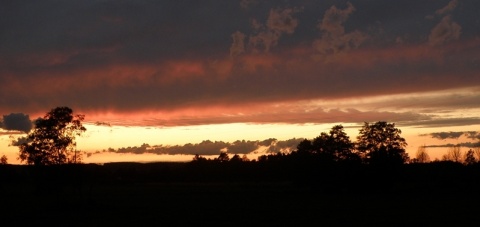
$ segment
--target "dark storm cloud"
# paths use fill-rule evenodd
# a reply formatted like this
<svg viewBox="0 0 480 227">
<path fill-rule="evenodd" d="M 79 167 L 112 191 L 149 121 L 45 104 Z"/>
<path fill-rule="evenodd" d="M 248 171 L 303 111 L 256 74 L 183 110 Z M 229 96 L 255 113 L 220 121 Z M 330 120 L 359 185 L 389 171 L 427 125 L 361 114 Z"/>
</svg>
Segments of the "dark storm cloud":
<svg viewBox="0 0 480 227">
<path fill-rule="evenodd" d="M 217 155 L 222 152 L 226 152 L 230 154 L 247 154 L 255 152 L 267 152 L 265 153 L 288 152 L 294 150 L 298 144 L 302 139 L 293 138 L 285 141 L 273 139 L 269 139 L 261 141 L 239 140 L 232 142 L 214 141 L 206 140 L 196 144 L 188 143 L 183 145 L 167 146 L 159 145 L 151 146 L 147 144 L 143 144 L 140 146 L 129 147 L 116 149 L 110 148 L 102 152 L 126 153 L 139 154 L 149 153 L 154 154 L 185 155 L 193 155 L 197 154 L 202 155 Z M 102 153 L 101 152 L 97 152 L 89 155 Z M 264 150 L 258 151 L 259 148 L 263 148 Z"/>
<path fill-rule="evenodd" d="M 457 139 L 464 135 L 464 132 L 437 132 L 433 133 L 427 134 L 433 138 L 440 139 L 440 140 L 449 139 Z"/>
<path fill-rule="evenodd" d="M 315 99 L 330 100 L 392 94 L 403 94 L 480 86 L 479 74 L 480 68 L 478 29 L 479 14 L 474 10 L 480 7 L 479 1 L 366 1 L 203 1 L 87 1 L 8 1 L 0 9 L 2 32 L 0 37 L 0 111 L 9 113 L 12 109 L 30 113 L 42 113 L 55 106 L 69 106 L 86 114 L 92 113 L 158 111 L 173 112 L 185 109 L 201 110 L 209 107 L 242 108 L 257 105 Z M 251 122 L 290 122 L 289 118 L 269 119 L 261 117 Z M 306 114 L 304 119 L 289 117 L 296 122 L 307 122 L 312 119 Z M 217 115 L 211 122 L 230 120 Z M 428 15 L 436 15 L 430 20 L 423 19 Z M 205 119 L 190 121 L 208 123 Z M 397 44 L 396 40 L 402 41 L 402 45 Z"/>
<path fill-rule="evenodd" d="M 271 145 L 268 147 L 267 151 L 270 153 L 277 153 L 279 152 L 284 153 L 289 151 L 296 150 L 297 147 L 300 142 L 304 140 L 304 138 L 293 138 L 291 139 L 290 139 L 282 141 L 276 141 Z"/>
<path fill-rule="evenodd" d="M 480 124 L 480 117 L 459 117 L 457 118 L 432 118 L 428 120 L 422 121 L 414 121 L 409 124 L 410 126 L 421 127 L 441 127 L 462 126 L 468 126 Z"/>
<path fill-rule="evenodd" d="M 480 130 L 479 132 L 473 131 L 467 131 L 469 132 L 465 132 L 465 136 L 470 139 L 480 139 Z"/>
<path fill-rule="evenodd" d="M 50 67 L 71 69 L 85 67 L 100 66 L 127 61 L 151 62 L 160 59 L 180 58 L 190 54 L 202 55 L 203 51 L 218 52 L 219 48 L 223 50 L 228 41 L 228 35 L 232 33 L 223 21 L 215 18 L 226 16 L 237 17 L 241 11 L 223 1 L 198 2 L 176 1 L 98 1 L 89 0 L 76 2 L 40 1 L 12 2 L 2 7 L 1 11 L 2 17 L 1 23 L 6 32 L 0 36 L 1 42 L 0 49 L 2 53 L 11 58 L 10 63 L 18 67 L 30 66 L 33 71 L 39 67 Z M 228 25 L 239 27 L 236 21 L 231 19 Z M 210 42 L 217 45 L 204 45 Z"/>
<path fill-rule="evenodd" d="M 11 130 L 20 131 L 26 133 L 27 133 L 31 130 L 33 125 L 31 120 L 30 119 L 29 115 L 28 115 L 21 113 L 12 113 L 7 115 L 3 115 L 3 121 L 4 122 L 0 121 L 0 127 L 6 130 Z"/>
<path fill-rule="evenodd" d="M 453 139 L 458 139 L 463 136 L 467 137 L 469 139 L 474 139 L 472 140 L 479 139 L 480 139 L 480 132 L 474 131 L 458 131 L 456 132 L 451 131 L 447 132 L 436 132 L 427 134 L 423 134 L 420 136 L 430 136 L 431 138 L 440 139 L 438 140 Z"/>
<path fill-rule="evenodd" d="M 148 150 L 146 150 L 150 148 L 150 145 L 145 143 L 138 147 L 132 147 L 120 148 L 114 152 L 118 153 L 125 153 L 142 154 L 148 152 Z M 107 149 L 110 151 L 112 151 L 112 149 Z"/>
</svg>

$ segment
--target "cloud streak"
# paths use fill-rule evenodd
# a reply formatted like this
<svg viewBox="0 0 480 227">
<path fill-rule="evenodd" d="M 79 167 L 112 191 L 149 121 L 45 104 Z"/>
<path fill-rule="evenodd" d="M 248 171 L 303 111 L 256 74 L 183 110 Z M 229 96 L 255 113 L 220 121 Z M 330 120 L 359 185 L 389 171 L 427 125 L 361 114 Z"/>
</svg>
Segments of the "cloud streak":
<svg viewBox="0 0 480 227">
<path fill-rule="evenodd" d="M 461 33 L 461 27 L 457 22 L 452 21 L 452 17 L 450 13 L 456 8 L 458 4 L 458 0 L 452 0 L 444 7 L 434 12 L 438 15 L 445 15 L 437 25 L 432 29 L 428 38 L 429 44 L 433 46 L 437 46 L 453 40 L 459 40 Z"/>
<path fill-rule="evenodd" d="M 451 131 L 447 132 L 437 132 L 426 134 L 422 134 L 422 136 L 430 136 L 431 138 L 440 139 L 438 140 L 453 139 L 458 139 L 463 136 L 467 137 L 466 138 L 475 140 L 476 139 L 480 139 L 480 132 L 474 131 L 460 131 L 452 132 L 454 131 Z"/>
<path fill-rule="evenodd" d="M 222 152 L 226 152 L 230 154 L 241 154 L 266 153 L 289 152 L 295 149 L 299 142 L 303 140 L 303 138 L 298 139 L 294 138 L 287 140 L 267 139 L 262 141 L 258 140 L 254 141 L 247 140 L 239 140 L 232 142 L 215 141 L 205 140 L 199 143 L 194 144 L 188 143 L 183 145 L 167 146 L 159 145 L 151 146 L 148 144 L 142 144 L 141 146 L 127 147 L 115 149 L 111 148 L 103 151 L 99 151 L 87 154 L 90 156 L 104 152 L 112 152 L 122 154 L 130 153 L 133 154 L 143 154 L 147 153 L 161 155 L 165 154 L 172 155 L 218 155 Z"/>
</svg>

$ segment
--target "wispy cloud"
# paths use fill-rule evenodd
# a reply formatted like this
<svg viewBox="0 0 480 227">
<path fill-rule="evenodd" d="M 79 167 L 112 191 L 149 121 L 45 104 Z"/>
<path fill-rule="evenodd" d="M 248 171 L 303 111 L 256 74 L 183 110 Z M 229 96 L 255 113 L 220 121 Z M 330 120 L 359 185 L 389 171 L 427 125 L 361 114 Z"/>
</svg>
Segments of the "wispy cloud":
<svg viewBox="0 0 480 227">
<path fill-rule="evenodd" d="M 245 53 L 245 44 L 244 42 L 246 35 L 239 31 L 234 32 L 232 35 L 233 42 L 231 47 L 230 48 L 230 56 L 234 57 L 239 55 Z"/>
<path fill-rule="evenodd" d="M 420 136 L 430 136 L 431 138 L 440 139 L 438 140 L 453 139 L 458 139 L 463 136 L 464 136 L 469 139 L 480 139 L 480 132 L 474 131 L 449 131 L 447 132 L 436 132 L 427 134 L 423 134 Z"/>
<path fill-rule="evenodd" d="M 439 140 L 450 139 L 456 139 L 460 138 L 460 136 L 464 135 L 464 132 L 436 132 L 434 133 L 426 134 L 423 136 L 431 136 L 432 138 L 441 139 Z"/>
<path fill-rule="evenodd" d="M 323 19 L 318 25 L 317 28 L 323 32 L 322 37 L 314 41 L 313 45 L 315 49 L 323 55 L 327 55 L 336 54 L 358 48 L 368 37 L 366 34 L 361 32 L 357 30 L 350 32 L 345 32 L 344 24 L 347 20 L 350 14 L 354 12 L 355 10 L 354 6 L 348 1 L 346 9 L 339 9 L 335 6 L 333 6 L 325 12 Z"/>
<path fill-rule="evenodd" d="M 449 13 L 454 10 L 457 6 L 458 4 L 458 0 L 451 0 L 447 5 L 442 8 L 437 10 L 435 13 L 439 15 L 441 15 Z"/>
<path fill-rule="evenodd" d="M 461 33 L 461 27 L 457 22 L 452 21 L 452 17 L 450 13 L 456 8 L 458 4 L 458 0 L 451 0 L 444 8 L 438 9 L 435 13 L 440 16 L 444 15 L 440 22 L 432 29 L 428 38 L 429 44 L 435 46 L 440 45 L 453 40 L 459 40 Z M 433 16 L 428 18 L 433 19 Z"/>
<path fill-rule="evenodd" d="M 260 52 L 262 51 L 268 53 L 272 47 L 276 47 L 280 38 L 283 34 L 293 34 L 298 24 L 298 20 L 292 16 L 300 10 L 288 8 L 286 9 L 271 9 L 267 20 L 265 25 L 259 24 L 254 20 L 255 33 L 249 37 L 249 45 L 251 49 L 254 53 Z"/>
<path fill-rule="evenodd" d="M 443 17 L 441 21 L 431 30 L 429 37 L 429 44 L 432 45 L 438 45 L 446 43 L 446 42 L 459 39 L 461 32 L 461 26 L 457 23 L 452 21 L 451 16 L 447 15 L 448 16 Z"/>
</svg>

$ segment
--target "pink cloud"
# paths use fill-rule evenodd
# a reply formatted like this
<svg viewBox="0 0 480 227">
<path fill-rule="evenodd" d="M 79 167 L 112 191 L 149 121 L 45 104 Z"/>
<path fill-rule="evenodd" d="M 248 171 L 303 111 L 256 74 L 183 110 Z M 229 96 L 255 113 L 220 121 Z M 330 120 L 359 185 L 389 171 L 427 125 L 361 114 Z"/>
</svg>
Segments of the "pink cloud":
<svg viewBox="0 0 480 227">
<path fill-rule="evenodd" d="M 380 113 L 370 113 L 376 117 L 369 118 L 364 110 L 359 113 L 339 108 L 336 117 L 327 110 L 319 108 L 317 116 L 304 113 L 300 110 L 283 112 L 279 109 L 271 108 L 273 104 L 281 102 L 293 103 L 306 100 L 331 100 L 369 97 L 377 95 L 410 93 L 443 89 L 479 86 L 478 70 L 472 62 L 476 57 L 480 39 L 449 42 L 440 48 L 427 45 L 400 45 L 387 48 L 361 48 L 337 55 L 326 61 L 319 61 L 314 58 L 315 51 L 308 47 L 297 46 L 279 51 L 275 54 L 243 54 L 236 57 L 215 60 L 199 58 L 162 60 L 149 63 L 123 62 L 119 64 L 113 64 L 63 70 L 57 67 L 43 67 L 36 71 L 20 72 L 4 68 L 0 93 L 3 98 L 0 109 L 6 114 L 12 111 L 28 113 L 33 116 L 37 113 L 42 115 L 52 107 L 67 105 L 89 115 L 105 111 L 130 115 L 138 112 L 140 120 L 145 112 L 155 113 L 151 124 L 156 125 L 200 124 L 238 122 L 272 123 L 276 121 L 290 123 L 326 121 L 321 116 L 335 120 L 348 119 L 355 120 L 380 118 Z M 275 109 L 279 114 L 266 113 Z M 286 110 L 291 110 L 293 106 L 285 106 Z"/>
</svg>

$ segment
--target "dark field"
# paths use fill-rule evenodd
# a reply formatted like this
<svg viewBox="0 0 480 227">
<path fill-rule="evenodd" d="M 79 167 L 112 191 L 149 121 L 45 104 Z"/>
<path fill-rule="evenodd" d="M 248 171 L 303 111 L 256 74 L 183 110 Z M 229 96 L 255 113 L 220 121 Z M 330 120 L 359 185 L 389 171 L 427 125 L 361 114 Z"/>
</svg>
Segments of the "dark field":
<svg viewBox="0 0 480 227">
<path fill-rule="evenodd" d="M 219 166 L 208 170 L 204 167 L 192 167 L 186 164 L 117 164 L 110 166 L 78 166 L 74 168 L 38 169 L 22 166 L 9 166 L 2 168 L 1 207 L 2 226 L 30 226 L 34 225 L 63 226 L 194 226 L 198 225 L 225 226 L 327 226 L 349 225 L 404 226 L 416 225 L 473 226 L 480 224 L 479 212 L 480 192 L 477 182 L 477 169 L 454 165 L 436 166 L 411 166 L 385 181 L 386 174 L 377 174 L 373 178 L 370 170 L 358 175 L 358 169 L 354 176 L 361 178 L 347 183 L 333 180 L 315 179 L 325 175 L 307 175 L 309 180 L 295 180 L 295 174 L 282 177 L 269 174 L 253 177 L 247 171 L 233 178 L 226 177 L 234 170 Z M 208 178 L 203 173 L 211 173 Z M 217 172 L 219 176 L 211 177 Z"/>
</svg>

